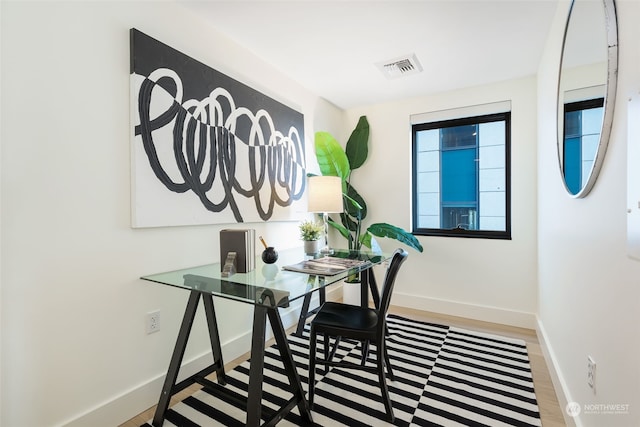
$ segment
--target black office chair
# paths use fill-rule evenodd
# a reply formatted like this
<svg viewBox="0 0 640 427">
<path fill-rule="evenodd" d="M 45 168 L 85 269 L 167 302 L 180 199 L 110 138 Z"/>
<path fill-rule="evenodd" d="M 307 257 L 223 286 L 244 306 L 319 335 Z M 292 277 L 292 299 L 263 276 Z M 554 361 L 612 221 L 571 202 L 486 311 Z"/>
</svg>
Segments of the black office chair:
<svg viewBox="0 0 640 427">
<path fill-rule="evenodd" d="M 316 364 L 324 365 L 327 374 L 329 366 L 377 372 L 379 380 L 388 421 L 393 422 L 394 416 L 385 376 L 385 365 L 390 379 L 394 379 L 385 343 L 386 329 L 386 314 L 390 303 L 392 292 L 399 268 L 406 259 L 409 253 L 399 247 L 394 253 L 385 276 L 379 308 L 362 307 L 333 302 L 325 302 L 310 324 L 309 403 L 313 409 Z M 362 363 L 358 364 L 344 361 L 336 362 L 332 360 L 341 338 L 358 340 L 362 342 L 363 348 L 363 356 Z M 369 343 L 376 344 L 376 366 L 365 366 Z M 324 334 L 324 359 L 316 359 L 316 348 L 317 334 Z M 336 337 L 334 348 L 329 352 L 329 342 L 331 337 Z"/>
</svg>

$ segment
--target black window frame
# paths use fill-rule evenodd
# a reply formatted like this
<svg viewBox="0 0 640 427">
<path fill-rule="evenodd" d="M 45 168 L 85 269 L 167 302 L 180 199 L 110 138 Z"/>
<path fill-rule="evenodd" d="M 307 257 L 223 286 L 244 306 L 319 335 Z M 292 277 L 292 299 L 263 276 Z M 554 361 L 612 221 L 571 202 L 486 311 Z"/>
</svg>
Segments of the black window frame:
<svg viewBox="0 0 640 427">
<path fill-rule="evenodd" d="M 413 235 L 493 239 L 512 240 L 511 227 L 511 111 L 503 112 L 423 123 L 412 124 L 412 231 Z M 450 229 L 434 228 L 423 228 L 417 227 L 418 221 L 418 199 L 419 195 L 417 191 L 418 177 L 417 169 L 418 157 L 417 133 L 421 131 L 476 124 L 488 123 L 498 121 L 505 121 L 505 230 L 471 230 L 459 227 Z"/>
</svg>

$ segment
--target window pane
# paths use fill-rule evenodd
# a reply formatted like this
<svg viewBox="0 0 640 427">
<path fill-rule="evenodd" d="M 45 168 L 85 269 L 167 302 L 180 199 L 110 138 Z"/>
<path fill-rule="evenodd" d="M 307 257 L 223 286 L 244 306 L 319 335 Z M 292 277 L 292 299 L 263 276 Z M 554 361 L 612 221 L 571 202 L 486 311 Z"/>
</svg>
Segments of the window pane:
<svg viewBox="0 0 640 427">
<path fill-rule="evenodd" d="M 468 126 L 463 126 L 441 129 L 442 143 L 442 150 L 461 147 L 474 146 L 476 145 L 476 125 L 466 125 Z"/>
<path fill-rule="evenodd" d="M 447 207 L 443 209 L 443 228 L 453 229 L 456 228 L 460 228 L 468 230 L 473 230 L 477 229 L 476 218 L 476 209 L 467 207 Z"/>
<path fill-rule="evenodd" d="M 602 127 L 603 113 L 604 110 L 602 106 L 598 108 L 592 108 L 586 109 L 582 111 L 582 133 L 585 135 L 599 135 Z"/>
<path fill-rule="evenodd" d="M 476 161 L 476 149 L 464 149 L 462 150 L 455 150 L 443 151 L 441 156 L 442 168 L 441 172 L 442 180 L 442 199 L 443 203 L 469 202 L 475 202 L 477 198 Z"/>
<path fill-rule="evenodd" d="M 439 140 L 440 136 L 438 130 L 432 130 L 430 131 L 424 131 L 419 133 L 417 141 L 418 151 L 422 152 L 425 151 L 439 150 Z"/>
<path fill-rule="evenodd" d="M 483 123 L 478 126 L 479 137 L 478 138 L 480 147 L 495 146 L 504 146 L 505 134 L 505 121 L 499 121 L 497 122 L 493 122 Z"/>
<path fill-rule="evenodd" d="M 484 192 L 505 192 L 505 172 L 503 167 L 499 169 L 481 169 L 479 172 L 479 189 L 481 195 Z"/>
<path fill-rule="evenodd" d="M 570 137 L 580 135 L 581 131 L 581 115 L 580 111 L 575 111 L 566 113 L 565 118 L 565 137 Z"/>
</svg>

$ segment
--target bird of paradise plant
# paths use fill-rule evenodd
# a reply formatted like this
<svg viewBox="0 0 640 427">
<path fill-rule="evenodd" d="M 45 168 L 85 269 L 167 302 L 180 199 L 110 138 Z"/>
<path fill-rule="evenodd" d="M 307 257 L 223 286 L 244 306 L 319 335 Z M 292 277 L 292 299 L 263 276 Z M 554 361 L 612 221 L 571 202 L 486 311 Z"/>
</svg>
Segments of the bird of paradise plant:
<svg viewBox="0 0 640 427">
<path fill-rule="evenodd" d="M 362 166 L 368 158 L 369 123 L 366 116 L 361 116 L 356 127 L 352 132 L 344 149 L 330 133 L 320 131 L 315 133 L 315 152 L 322 176 L 337 176 L 342 179 L 344 212 L 340 214 L 340 223 L 329 217 L 329 224 L 348 240 L 348 246 L 350 250 L 360 250 L 363 246 L 376 250 L 380 247 L 373 236 L 394 239 L 422 253 L 423 248 L 419 241 L 412 234 L 401 228 L 387 223 L 373 223 L 363 230 L 363 222 L 367 216 L 367 206 L 365 200 L 351 184 L 351 175 L 354 170 Z"/>
</svg>

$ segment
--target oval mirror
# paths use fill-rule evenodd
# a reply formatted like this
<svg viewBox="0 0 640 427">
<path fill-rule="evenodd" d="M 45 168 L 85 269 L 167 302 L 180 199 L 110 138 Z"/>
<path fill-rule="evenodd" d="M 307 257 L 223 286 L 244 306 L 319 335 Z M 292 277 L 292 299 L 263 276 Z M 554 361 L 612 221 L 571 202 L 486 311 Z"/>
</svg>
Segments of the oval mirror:
<svg viewBox="0 0 640 427">
<path fill-rule="evenodd" d="M 572 0 L 566 24 L 562 50 L 558 88 L 558 154 L 564 185 L 572 197 L 579 198 L 586 196 L 595 183 L 605 155 L 611 129 L 615 99 L 618 56 L 617 49 L 617 24 L 614 0 Z"/>
</svg>

